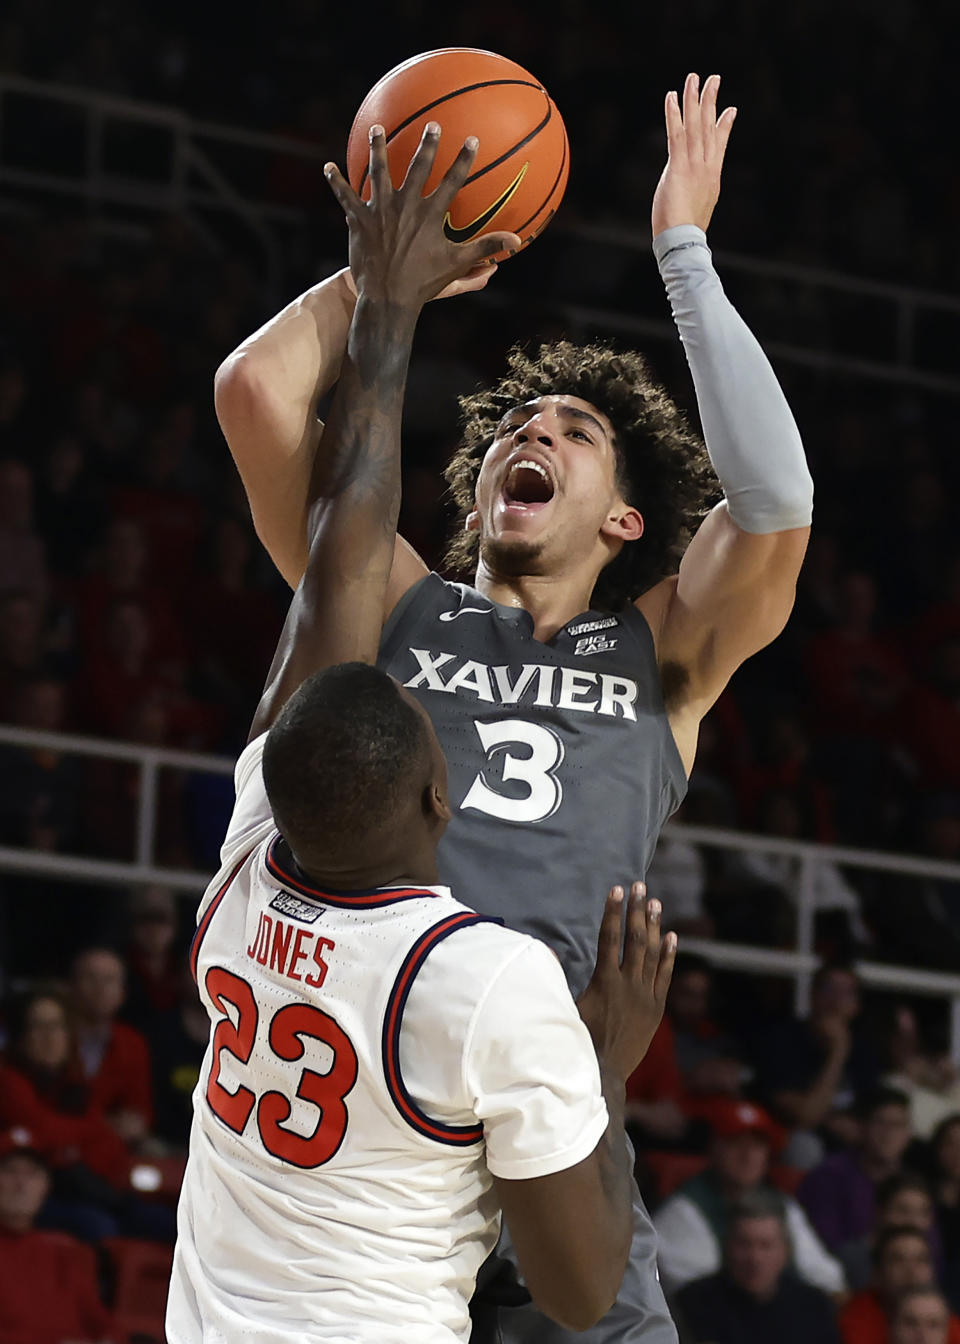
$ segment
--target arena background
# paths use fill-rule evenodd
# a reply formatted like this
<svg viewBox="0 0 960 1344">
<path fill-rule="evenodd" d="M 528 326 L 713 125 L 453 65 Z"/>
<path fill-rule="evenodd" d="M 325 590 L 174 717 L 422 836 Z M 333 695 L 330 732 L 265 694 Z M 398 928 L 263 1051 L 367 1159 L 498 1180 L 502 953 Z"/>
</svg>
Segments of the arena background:
<svg viewBox="0 0 960 1344">
<path fill-rule="evenodd" d="M 669 923 L 671 894 L 689 941 L 718 965 L 714 1012 L 750 1066 L 759 1019 L 806 1006 L 814 956 L 856 963 L 866 990 L 862 1029 L 890 1068 L 904 1021 L 914 1021 L 917 1054 L 950 1072 L 960 1044 L 960 818 L 960 538 L 957 531 L 960 272 L 954 4 L 809 0 L 799 7 L 713 0 L 629 7 L 566 1 L 443 8 L 411 0 L 369 10 L 286 0 L 263 5 L 11 0 L 0 17 L 0 716 L 14 730 L 75 733 L 137 747 L 123 759 L 75 755 L 0 730 L 0 974 L 9 1030 L 18 997 L 43 981 L 67 981 L 76 951 L 105 943 L 129 959 L 127 1012 L 154 1045 L 154 1085 L 166 1108 L 153 1153 L 177 1154 L 185 1145 L 185 1074 L 169 1082 L 169 1023 L 190 1010 L 181 965 L 203 873 L 212 869 L 232 798 L 230 776 L 179 767 L 143 772 L 141 747 L 237 755 L 285 612 L 286 590 L 260 549 L 212 409 L 212 374 L 236 343 L 295 295 L 345 262 L 345 227 L 318 169 L 328 156 L 341 162 L 353 110 L 376 77 L 414 52 L 447 45 L 486 46 L 520 61 L 545 81 L 566 119 L 573 157 L 569 193 L 557 221 L 480 296 L 430 306 L 421 324 L 406 403 L 403 534 L 438 563 L 449 514 L 440 472 L 455 439 L 455 396 L 498 372 L 509 345 L 557 335 L 606 336 L 640 348 L 694 417 L 692 390 L 649 248 L 649 202 L 664 159 L 661 98 L 691 70 L 722 73 L 721 103 L 740 108 L 710 238 L 727 290 L 770 354 L 797 415 L 816 482 L 816 523 L 795 612 L 783 637 L 741 671 L 706 722 L 683 823 L 948 862 L 916 871 L 782 846 L 770 853 L 680 830 L 658 863 Z M 140 813 L 144 787 L 156 790 L 155 836 Z"/>
</svg>

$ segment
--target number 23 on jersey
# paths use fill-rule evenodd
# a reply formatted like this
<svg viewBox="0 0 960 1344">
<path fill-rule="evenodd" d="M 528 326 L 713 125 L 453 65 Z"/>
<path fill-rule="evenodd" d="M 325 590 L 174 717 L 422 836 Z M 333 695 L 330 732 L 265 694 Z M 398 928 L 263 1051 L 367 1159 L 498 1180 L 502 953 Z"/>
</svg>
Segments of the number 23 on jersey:
<svg viewBox="0 0 960 1344">
<path fill-rule="evenodd" d="M 304 1037 L 324 1043 L 332 1053 L 331 1068 L 323 1073 L 307 1068 L 301 1069 L 294 1096 L 315 1106 L 317 1113 L 312 1132 L 304 1134 L 285 1127 L 293 1111 L 290 1097 L 277 1090 L 264 1090 L 260 1095 L 241 1082 L 232 1093 L 221 1082 L 222 1054 L 227 1053 L 250 1073 L 250 1082 L 256 1082 L 250 1063 L 261 1027 L 258 1005 L 249 982 L 220 966 L 208 969 L 203 983 L 216 1010 L 223 1014 L 213 1030 L 211 1070 L 205 1095 L 214 1114 L 235 1133 L 243 1134 L 255 1111 L 257 1131 L 264 1148 L 274 1157 L 306 1170 L 329 1162 L 342 1144 L 349 1118 L 345 1099 L 358 1079 L 358 1059 L 350 1039 L 334 1019 L 315 1006 L 293 1001 L 274 1012 L 259 1048 L 269 1050 L 275 1059 L 295 1063 L 305 1055 Z"/>
</svg>

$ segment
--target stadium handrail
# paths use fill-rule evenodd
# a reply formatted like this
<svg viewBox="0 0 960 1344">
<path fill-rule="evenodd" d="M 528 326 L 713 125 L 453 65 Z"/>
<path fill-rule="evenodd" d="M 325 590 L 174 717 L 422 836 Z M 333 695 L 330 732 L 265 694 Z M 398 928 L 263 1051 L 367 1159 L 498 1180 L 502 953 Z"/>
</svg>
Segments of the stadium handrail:
<svg viewBox="0 0 960 1344">
<path fill-rule="evenodd" d="M 262 246 L 270 291 L 280 284 L 280 248 L 274 229 L 284 221 L 303 218 L 303 212 L 283 202 L 251 198 L 243 186 L 249 172 L 232 181 L 226 165 L 215 162 L 217 149 L 276 153 L 322 164 L 329 148 L 305 140 L 194 118 L 177 108 L 74 86 L 2 73 L 0 77 L 0 182 L 11 186 L 76 195 L 90 204 L 118 204 L 158 210 L 214 210 L 227 212 L 243 220 Z M 830 269 L 718 250 L 716 255 L 726 277 L 743 276 L 802 286 L 805 290 L 854 296 L 888 305 L 894 334 L 891 359 L 864 358 L 814 346 L 764 337 L 764 347 L 775 360 L 821 371 L 960 396 L 960 377 L 918 363 L 917 318 L 923 312 L 960 314 L 960 298 L 932 290 L 851 275 Z M 81 174 L 58 173 L 8 162 L 2 131 L 7 99 L 14 95 L 75 105 L 85 115 L 84 170 Z M 175 141 L 167 180 L 143 181 L 109 170 L 104 157 L 104 125 L 112 120 L 136 122 L 166 129 Z M 676 342 L 671 322 L 560 300 L 554 305 L 577 330 L 597 328 L 662 341 Z M 553 225 L 554 234 L 565 232 L 592 246 L 647 251 L 646 231 L 563 219 Z M 506 295 L 489 293 L 482 298 L 488 305 L 504 301 Z"/>
<path fill-rule="evenodd" d="M 0 845 L 0 873 L 68 881 L 130 886 L 156 883 L 197 895 L 205 889 L 213 874 L 165 866 L 156 862 L 157 778 L 163 768 L 202 774 L 233 775 L 235 762 L 227 757 L 84 736 L 0 725 L 0 747 L 44 750 L 136 764 L 140 772 L 134 861 L 128 862 Z M 797 859 L 797 938 L 792 951 L 684 936 L 683 948 L 702 954 L 717 966 L 760 975 L 778 974 L 794 980 L 796 1010 L 804 1014 L 809 1006 L 810 984 L 819 961 L 814 952 L 815 877 L 818 864 L 832 863 L 851 868 L 960 883 L 960 863 L 804 841 L 795 841 L 731 830 L 683 823 L 670 823 L 665 833 L 699 845 L 731 851 L 786 856 Z M 960 1063 L 960 974 L 860 960 L 855 967 L 863 983 L 873 988 L 949 1000 L 951 1016 L 951 1051 Z"/>
</svg>

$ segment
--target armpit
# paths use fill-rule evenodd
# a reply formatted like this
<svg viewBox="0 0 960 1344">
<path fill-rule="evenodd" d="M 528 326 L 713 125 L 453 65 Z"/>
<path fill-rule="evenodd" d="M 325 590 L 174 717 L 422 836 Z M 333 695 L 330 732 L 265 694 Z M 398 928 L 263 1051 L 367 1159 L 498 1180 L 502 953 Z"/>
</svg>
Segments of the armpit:
<svg viewBox="0 0 960 1344">
<path fill-rule="evenodd" d="M 665 707 L 668 712 L 679 707 L 683 702 L 690 685 L 690 674 L 688 668 L 679 662 L 671 661 L 660 664 L 660 674 L 662 693 Z"/>
</svg>

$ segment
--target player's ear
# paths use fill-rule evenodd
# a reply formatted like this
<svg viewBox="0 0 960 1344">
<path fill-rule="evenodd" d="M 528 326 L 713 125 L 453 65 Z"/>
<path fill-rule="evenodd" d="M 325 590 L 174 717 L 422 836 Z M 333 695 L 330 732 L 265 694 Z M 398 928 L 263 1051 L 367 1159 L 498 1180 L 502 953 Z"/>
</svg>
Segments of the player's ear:
<svg viewBox="0 0 960 1344">
<path fill-rule="evenodd" d="M 602 535 L 626 542 L 638 540 L 644 533 L 644 520 L 642 514 L 635 508 L 618 501 L 605 518 L 600 530 Z"/>
<path fill-rule="evenodd" d="M 424 813 L 432 820 L 441 822 L 444 826 L 450 821 L 452 814 L 446 794 L 439 781 L 433 781 L 424 789 L 423 801 Z"/>
<path fill-rule="evenodd" d="M 467 514 L 464 524 L 464 529 L 467 531 L 477 530 L 480 525 L 480 518 L 478 510 L 474 509 Z"/>
</svg>

